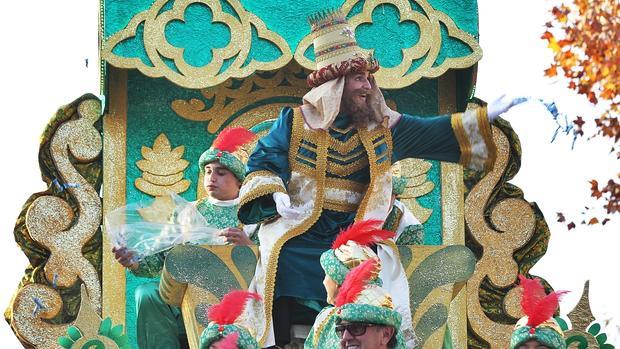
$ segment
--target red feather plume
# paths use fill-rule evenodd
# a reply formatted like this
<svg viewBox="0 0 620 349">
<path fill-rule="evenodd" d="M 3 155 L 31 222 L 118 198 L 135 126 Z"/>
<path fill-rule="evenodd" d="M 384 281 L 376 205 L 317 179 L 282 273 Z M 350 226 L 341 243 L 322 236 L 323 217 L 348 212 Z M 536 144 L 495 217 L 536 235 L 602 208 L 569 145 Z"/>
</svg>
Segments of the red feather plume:
<svg viewBox="0 0 620 349">
<path fill-rule="evenodd" d="M 238 290 L 234 290 L 225 295 L 220 303 L 211 307 L 208 311 L 208 316 L 209 320 L 221 325 L 233 324 L 244 310 L 246 303 L 249 299 L 254 299 L 259 300 L 262 298 L 258 294 L 246 291 Z"/>
<path fill-rule="evenodd" d="M 380 220 L 364 220 L 359 222 L 358 222 L 351 225 L 346 229 L 340 232 L 340 233 L 332 244 L 332 249 L 335 249 L 345 244 L 349 241 L 354 241 L 360 245 L 367 246 L 373 245 L 379 242 L 395 237 L 395 233 L 387 230 L 380 229 L 384 222 Z"/>
<path fill-rule="evenodd" d="M 212 147 L 221 151 L 225 151 L 230 153 L 234 152 L 244 145 L 252 141 L 256 136 L 254 133 L 242 127 L 229 127 L 220 132 L 212 144 Z"/>
<path fill-rule="evenodd" d="M 553 292 L 547 295 L 539 279 L 528 279 L 521 275 L 519 275 L 520 285 L 523 291 L 521 302 L 521 307 L 525 315 L 528 316 L 528 321 L 527 326 L 534 328 L 553 317 L 554 312 L 558 309 L 560 297 L 568 291 L 561 291 Z"/>
<path fill-rule="evenodd" d="M 238 349 L 238 345 L 237 342 L 239 337 L 239 333 L 237 332 L 233 332 L 225 337 L 216 344 L 215 343 L 215 348 L 218 349 Z"/>
<path fill-rule="evenodd" d="M 378 261 L 376 258 L 372 258 L 365 261 L 350 271 L 347 275 L 342 285 L 339 290 L 334 304 L 339 307 L 345 304 L 353 303 L 361 291 L 363 291 L 368 282 L 375 276 L 378 268 Z"/>
</svg>

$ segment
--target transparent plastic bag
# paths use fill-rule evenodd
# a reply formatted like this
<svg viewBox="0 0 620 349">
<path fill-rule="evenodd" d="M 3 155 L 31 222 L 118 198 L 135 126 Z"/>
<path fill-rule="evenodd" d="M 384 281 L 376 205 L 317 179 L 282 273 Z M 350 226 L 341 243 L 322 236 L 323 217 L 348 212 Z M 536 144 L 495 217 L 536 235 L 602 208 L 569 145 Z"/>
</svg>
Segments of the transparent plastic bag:
<svg viewBox="0 0 620 349">
<path fill-rule="evenodd" d="M 123 247 L 133 252 L 137 262 L 147 256 L 155 254 L 180 244 L 201 244 L 222 245 L 226 242 L 225 238 L 218 235 L 220 229 L 209 226 L 206 218 L 199 213 L 194 203 L 187 201 L 174 193 L 170 193 L 166 196 L 128 204 L 109 213 L 104 218 L 104 227 L 113 246 L 117 248 Z"/>
</svg>

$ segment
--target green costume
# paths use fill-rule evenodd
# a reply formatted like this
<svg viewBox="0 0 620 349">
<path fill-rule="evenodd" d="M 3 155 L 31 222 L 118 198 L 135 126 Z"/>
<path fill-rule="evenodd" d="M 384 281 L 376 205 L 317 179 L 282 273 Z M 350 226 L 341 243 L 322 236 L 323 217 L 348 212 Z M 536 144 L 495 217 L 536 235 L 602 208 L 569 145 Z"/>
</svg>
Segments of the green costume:
<svg viewBox="0 0 620 349">
<path fill-rule="evenodd" d="M 178 338 L 184 331 L 180 309 L 169 305 L 164 302 L 159 292 L 158 283 L 148 283 L 140 286 L 136 289 L 137 323 L 137 334 L 138 344 L 141 349 L 172 349 L 179 348 Z M 232 172 L 242 182 L 245 178 L 245 172 L 244 149 L 241 147 L 256 138 L 253 133 L 243 128 L 225 128 L 213 142 L 212 146 L 199 157 L 199 167 L 202 172 L 207 164 L 217 161 Z M 238 204 L 238 199 L 223 201 L 209 197 L 196 201 L 196 208 L 206 219 L 209 226 L 220 229 L 242 226 L 237 218 Z M 140 261 L 139 266 L 133 273 L 138 276 L 153 278 L 160 276 L 168 250 L 147 257 Z M 255 226 L 244 226 L 246 233 L 254 230 Z M 192 244 L 201 244 L 201 241 L 193 241 Z"/>
<path fill-rule="evenodd" d="M 135 292 L 136 304 L 137 334 L 138 347 L 142 349 L 172 349 L 179 348 L 178 338 L 184 333 L 184 327 L 180 309 L 165 303 L 160 295 L 158 282 L 151 282 L 139 285 Z M 221 229 L 240 226 L 237 216 L 238 200 L 221 201 L 210 198 L 205 198 L 196 202 L 196 208 L 207 220 L 210 226 Z M 131 271 L 137 276 L 151 278 L 159 277 L 168 251 L 163 251 L 157 254 L 149 256 L 140 261 L 138 268 Z M 194 244 L 201 244 L 197 240 Z"/>
<path fill-rule="evenodd" d="M 380 229 L 382 222 L 378 220 L 370 220 L 353 224 L 339 234 L 331 248 L 321 254 L 320 261 L 321 265 L 327 277 L 332 280 L 340 287 L 352 269 L 369 259 L 378 259 L 377 254 L 372 250 L 371 246 L 394 237 L 394 232 Z M 339 339 L 335 331 L 335 317 L 338 308 L 329 305 L 320 312 L 304 344 L 304 349 L 325 348 L 334 348 L 339 346 Z M 381 286 L 382 282 L 378 275 L 367 282 Z"/>
</svg>

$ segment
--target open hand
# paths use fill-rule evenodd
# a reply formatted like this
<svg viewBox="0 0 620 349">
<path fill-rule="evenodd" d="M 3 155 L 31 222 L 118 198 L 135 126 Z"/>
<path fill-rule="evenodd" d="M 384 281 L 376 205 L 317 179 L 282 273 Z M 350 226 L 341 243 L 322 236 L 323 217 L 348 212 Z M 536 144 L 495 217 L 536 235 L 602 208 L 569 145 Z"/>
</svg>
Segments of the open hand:
<svg viewBox="0 0 620 349">
<path fill-rule="evenodd" d="M 133 253 L 124 247 L 113 247 L 112 250 L 118 263 L 122 265 L 123 267 L 131 269 L 136 269 L 138 266 L 138 262 L 135 261 L 135 257 Z"/>
<path fill-rule="evenodd" d="M 222 229 L 219 233 L 220 236 L 225 238 L 227 242 L 236 245 L 252 245 L 253 243 L 247 236 L 243 230 L 236 228 L 225 228 L 227 229 Z"/>
<path fill-rule="evenodd" d="M 504 94 L 492 102 L 488 104 L 487 109 L 487 115 L 490 122 L 492 122 L 497 119 L 500 115 L 504 113 L 514 106 L 528 100 L 524 98 L 515 98 L 509 97 L 505 94 Z"/>
</svg>

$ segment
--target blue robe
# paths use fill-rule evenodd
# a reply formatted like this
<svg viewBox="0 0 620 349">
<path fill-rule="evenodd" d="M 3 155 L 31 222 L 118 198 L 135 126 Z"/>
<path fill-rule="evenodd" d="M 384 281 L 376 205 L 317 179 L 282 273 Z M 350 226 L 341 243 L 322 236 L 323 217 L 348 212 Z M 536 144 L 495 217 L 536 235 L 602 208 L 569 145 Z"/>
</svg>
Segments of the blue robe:
<svg viewBox="0 0 620 349">
<path fill-rule="evenodd" d="M 357 211 L 344 212 L 324 208 L 318 220 L 302 234 L 289 240 L 283 245 L 279 256 L 274 299 L 281 296 L 288 296 L 306 300 L 326 301 L 326 293 L 322 283 L 324 277 L 324 273 L 319 261 L 320 255 L 331 246 L 332 242 L 340 231 L 353 223 Z M 402 115 L 399 121 L 390 129 L 393 147 L 391 159 L 384 158 L 377 160 L 394 162 L 407 158 L 418 158 L 454 162 L 458 162 L 461 155 L 460 147 L 451 124 L 451 116 L 421 117 Z M 353 148 L 343 153 L 342 147 L 328 147 L 328 166 L 326 178 L 336 178 L 349 180 L 366 187 L 370 181 L 370 174 L 367 155 L 362 143 L 351 138 L 359 138 L 357 130 L 351 125 L 347 116 L 339 115 L 329 129 L 330 141 L 341 145 L 358 143 Z M 289 157 L 293 112 L 292 108 L 284 108 L 267 136 L 260 139 L 247 164 L 247 173 L 266 170 L 280 177 L 286 186 L 290 177 Z M 241 206 L 239 210 L 239 220 L 245 224 L 253 224 L 263 222 L 277 217 L 276 207 L 271 195 L 264 195 Z M 309 159 L 316 159 L 316 154 L 305 148 L 300 148 L 299 154 Z M 376 147 L 377 156 L 388 145 L 383 144 Z"/>
</svg>

